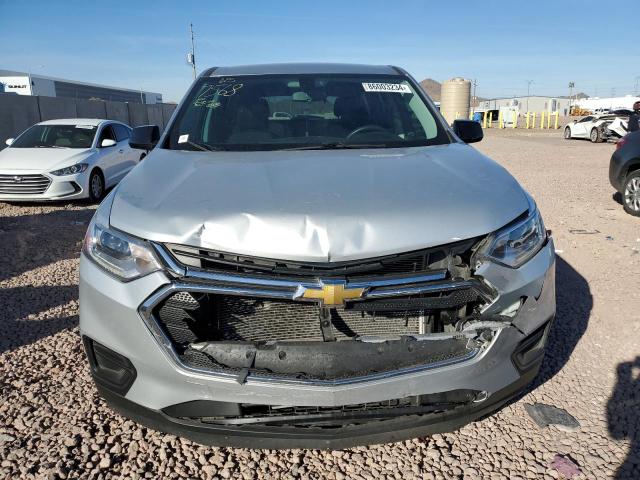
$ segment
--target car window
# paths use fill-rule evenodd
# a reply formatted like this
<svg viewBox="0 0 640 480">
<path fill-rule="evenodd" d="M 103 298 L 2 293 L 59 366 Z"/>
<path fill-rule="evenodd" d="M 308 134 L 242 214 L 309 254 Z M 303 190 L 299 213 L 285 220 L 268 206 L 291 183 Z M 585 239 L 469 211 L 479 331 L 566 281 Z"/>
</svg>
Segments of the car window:
<svg viewBox="0 0 640 480">
<path fill-rule="evenodd" d="M 111 126 L 114 130 L 117 141 L 120 142 L 129 138 L 130 136 L 130 131 L 128 128 L 121 124 L 112 124 Z"/>
<path fill-rule="evenodd" d="M 114 134 L 110 125 L 107 125 L 102 128 L 99 139 L 98 144 L 99 145 L 101 144 L 103 140 L 108 139 L 110 139 L 116 141 L 116 138 Z"/>
<path fill-rule="evenodd" d="M 11 146 L 11 148 L 79 148 L 83 149 L 91 147 L 97 128 L 92 125 L 40 125 L 33 126 L 27 130 L 16 139 Z"/>
<path fill-rule="evenodd" d="M 579 123 L 586 122 L 593 120 L 594 117 L 590 116 L 588 116 L 584 118 L 580 120 L 579 119 Z"/>
<path fill-rule="evenodd" d="M 203 78 L 198 81 L 185 101 L 169 131 L 166 148 L 185 150 L 259 150 L 333 148 L 408 147 L 450 143 L 445 129 L 429 106 L 405 77 L 394 75 L 319 75 L 261 75 Z"/>
</svg>

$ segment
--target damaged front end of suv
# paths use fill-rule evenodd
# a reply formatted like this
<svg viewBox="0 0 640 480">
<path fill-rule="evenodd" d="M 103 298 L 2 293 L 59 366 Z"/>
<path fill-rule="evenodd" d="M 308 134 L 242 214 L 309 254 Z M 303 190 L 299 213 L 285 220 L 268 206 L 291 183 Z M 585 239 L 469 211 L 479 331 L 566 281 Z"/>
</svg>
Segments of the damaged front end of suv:
<svg viewBox="0 0 640 480">
<path fill-rule="evenodd" d="M 534 202 L 505 171 L 464 144 L 431 112 L 431 106 L 406 74 L 386 67 L 312 66 L 324 72 L 317 78 L 307 77 L 308 66 L 275 66 L 284 73 L 245 78 L 233 69 L 199 80 L 182 109 L 214 120 L 221 103 L 243 110 L 244 100 L 233 97 L 240 88 L 257 96 L 252 105 L 267 98 L 270 134 L 259 152 L 232 152 L 175 145 L 171 128 L 148 158 L 102 203 L 88 229 L 81 261 L 81 329 L 93 376 L 100 392 L 114 408 L 143 424 L 209 444 L 274 448 L 336 448 L 398 440 L 450 430 L 487 415 L 525 388 L 537 374 L 555 309 L 554 246 Z M 416 132 L 397 132 L 377 145 L 378 128 L 349 126 L 344 108 L 353 108 L 354 91 L 366 101 L 371 121 L 382 125 L 386 101 L 411 109 L 425 128 L 424 146 L 388 144 L 418 141 Z M 281 98 L 288 87 L 294 101 L 305 88 L 312 102 L 335 94 L 331 115 L 281 114 Z M 356 144 L 315 143 L 291 146 L 292 142 L 318 142 L 307 135 L 313 128 L 370 135 Z M 286 137 L 287 147 L 271 151 L 272 136 L 293 134 L 302 127 L 305 135 Z M 211 92 L 209 81 L 217 88 L 216 102 L 198 92 Z M 229 139 L 257 134 L 228 132 Z M 475 181 L 467 181 L 463 174 L 473 168 Z M 312 98 L 320 88 L 329 96 Z"/>
</svg>

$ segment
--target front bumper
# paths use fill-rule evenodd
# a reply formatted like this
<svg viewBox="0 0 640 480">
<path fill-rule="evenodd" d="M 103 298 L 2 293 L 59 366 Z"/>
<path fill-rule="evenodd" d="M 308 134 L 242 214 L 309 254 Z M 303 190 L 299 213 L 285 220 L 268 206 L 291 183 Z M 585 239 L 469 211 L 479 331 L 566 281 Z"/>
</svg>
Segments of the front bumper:
<svg viewBox="0 0 640 480">
<path fill-rule="evenodd" d="M 626 170 L 628 167 L 625 163 L 623 159 L 619 150 L 616 150 L 612 155 L 609 166 L 609 180 L 614 189 L 622 194 L 624 181 L 626 174 Z"/>
<path fill-rule="evenodd" d="M 274 449 L 293 448 L 307 448 L 333 450 L 347 448 L 358 445 L 370 445 L 401 441 L 422 436 L 453 431 L 471 422 L 487 416 L 519 394 L 537 375 L 538 368 L 534 368 L 525 373 L 514 382 L 494 394 L 482 403 L 476 403 L 445 412 L 407 415 L 345 427 L 326 429 L 319 428 L 303 429 L 296 427 L 267 426 L 255 425 L 241 426 L 207 425 L 197 422 L 172 417 L 161 411 L 150 409 L 114 393 L 98 384 L 98 392 L 116 412 L 152 429 L 188 438 L 200 444 L 225 447 Z"/>
<path fill-rule="evenodd" d="M 81 259 L 80 278 L 81 334 L 127 359 L 135 369 L 135 379 L 126 392 L 116 393 L 97 378 L 100 393 L 116 408 L 128 416 L 157 429 L 179 434 L 207 444 L 277 448 L 291 447 L 332 448 L 399 440 L 425 434 L 455 429 L 496 409 L 530 382 L 537 372 L 546 335 L 537 343 L 541 350 L 526 362 L 517 362 L 515 355 L 517 348 L 546 326 L 555 314 L 554 242 L 550 241 L 534 258 L 517 270 L 486 263 L 477 270 L 499 291 L 499 296 L 487 309 L 486 314 L 498 314 L 524 296 L 526 300 L 514 317 L 498 329 L 489 347 L 467 359 L 431 368 L 415 369 L 383 375 L 360 378 L 356 381 L 310 382 L 286 379 L 249 376 L 244 382 L 238 382 L 236 376 L 187 369 L 169 355 L 139 315 L 138 309 L 151 294 L 171 282 L 164 273 L 157 272 L 125 285 L 106 274 L 85 257 Z M 339 428 L 303 427 L 268 421 L 260 424 L 209 424 L 170 415 L 176 405 L 207 401 L 228 405 L 295 406 L 334 410 L 334 408 L 451 392 L 460 390 L 476 392 L 472 400 L 436 409 L 433 404 L 422 405 L 422 410 L 399 410 L 370 422 L 360 419 Z"/>
</svg>

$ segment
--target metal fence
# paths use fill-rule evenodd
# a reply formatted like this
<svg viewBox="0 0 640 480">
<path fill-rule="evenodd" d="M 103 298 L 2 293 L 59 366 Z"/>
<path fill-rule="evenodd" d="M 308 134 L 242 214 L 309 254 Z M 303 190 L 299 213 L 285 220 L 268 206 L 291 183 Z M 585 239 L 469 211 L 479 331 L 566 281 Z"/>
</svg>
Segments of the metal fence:
<svg viewBox="0 0 640 480">
<path fill-rule="evenodd" d="M 54 97 L 0 94 L 0 150 L 6 147 L 5 140 L 16 136 L 34 124 L 42 121 L 63 118 L 99 118 L 117 120 L 133 126 L 152 124 L 158 125 L 162 131 L 177 105 L 171 104 L 141 104 L 95 100 L 74 99 Z"/>
</svg>

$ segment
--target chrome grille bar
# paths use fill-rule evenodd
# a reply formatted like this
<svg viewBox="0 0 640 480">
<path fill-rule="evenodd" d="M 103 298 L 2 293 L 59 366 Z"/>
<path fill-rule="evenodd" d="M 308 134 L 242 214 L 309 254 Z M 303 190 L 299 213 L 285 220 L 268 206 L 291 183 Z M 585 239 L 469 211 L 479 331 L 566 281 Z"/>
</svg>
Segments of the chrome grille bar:
<svg viewBox="0 0 640 480">
<path fill-rule="evenodd" d="M 51 183 L 51 179 L 43 175 L 37 174 L 17 174 L 13 175 L 7 174 L 0 174 L 0 194 L 41 194 L 45 192 Z"/>
<path fill-rule="evenodd" d="M 301 292 L 307 289 L 322 289 L 324 283 L 318 278 L 304 280 L 288 279 L 217 273 L 184 266 L 177 263 L 162 245 L 153 243 L 153 246 L 172 274 L 185 282 L 200 284 L 199 288 L 207 289 L 213 293 L 221 293 L 229 295 L 265 297 L 303 301 L 314 301 L 301 297 Z M 493 297 L 486 286 L 477 280 L 447 280 L 447 270 L 436 270 L 427 273 L 358 281 L 345 283 L 345 288 L 364 288 L 362 298 L 351 300 L 355 302 L 370 299 L 377 299 L 437 292 L 447 292 L 470 288 L 474 288 L 487 299 Z"/>
</svg>

